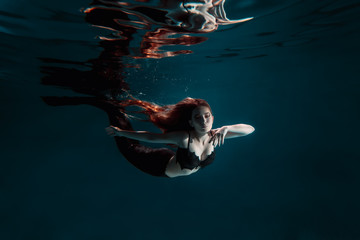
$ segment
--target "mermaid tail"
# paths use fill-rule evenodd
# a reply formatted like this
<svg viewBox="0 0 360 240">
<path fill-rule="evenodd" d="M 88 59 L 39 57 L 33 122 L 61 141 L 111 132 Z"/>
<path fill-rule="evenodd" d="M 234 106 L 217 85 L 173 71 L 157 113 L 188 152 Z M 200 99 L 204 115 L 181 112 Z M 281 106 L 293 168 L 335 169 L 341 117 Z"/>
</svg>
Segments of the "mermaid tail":
<svg viewBox="0 0 360 240">
<path fill-rule="evenodd" d="M 114 139 L 119 150 L 126 159 L 133 165 L 140 170 L 151 175 L 166 177 L 165 173 L 166 167 L 169 161 L 175 154 L 173 151 L 167 148 L 153 148 L 140 144 L 139 141 L 123 137 L 114 136 Z M 124 130 L 134 131 L 129 120 L 124 113 L 124 109 L 118 105 L 116 101 L 104 100 L 94 97 L 42 97 L 42 98 L 46 104 L 53 106 L 76 105 L 85 104 L 94 106 L 106 112 L 108 116 L 110 124 L 111 125 Z"/>
</svg>

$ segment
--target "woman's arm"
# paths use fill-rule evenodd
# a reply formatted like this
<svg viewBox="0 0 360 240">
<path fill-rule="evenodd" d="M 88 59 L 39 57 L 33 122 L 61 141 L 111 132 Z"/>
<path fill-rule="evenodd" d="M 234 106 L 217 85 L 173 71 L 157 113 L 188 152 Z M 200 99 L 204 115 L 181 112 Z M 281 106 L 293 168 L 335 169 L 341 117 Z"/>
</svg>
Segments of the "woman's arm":
<svg viewBox="0 0 360 240">
<path fill-rule="evenodd" d="M 240 137 L 245 136 L 252 133 L 255 129 L 253 126 L 246 124 L 237 124 L 233 125 L 229 125 L 221 127 L 222 128 L 215 129 L 215 132 L 212 138 L 211 138 L 209 142 L 213 141 L 214 146 L 224 144 L 224 140 L 226 139 Z"/>
<path fill-rule="evenodd" d="M 256 129 L 252 126 L 247 124 L 237 124 L 233 125 L 223 126 L 223 127 L 219 129 L 226 128 L 227 130 L 227 134 L 225 135 L 225 139 L 226 139 L 245 136 L 251 134 Z"/>
<path fill-rule="evenodd" d="M 112 136 L 116 136 L 130 138 L 136 140 L 152 143 L 157 143 L 172 144 L 179 145 L 182 141 L 185 136 L 185 133 L 183 132 L 158 133 L 154 133 L 143 131 L 133 131 L 123 130 L 119 128 L 114 126 L 106 127 L 106 131 L 108 135 Z"/>
</svg>

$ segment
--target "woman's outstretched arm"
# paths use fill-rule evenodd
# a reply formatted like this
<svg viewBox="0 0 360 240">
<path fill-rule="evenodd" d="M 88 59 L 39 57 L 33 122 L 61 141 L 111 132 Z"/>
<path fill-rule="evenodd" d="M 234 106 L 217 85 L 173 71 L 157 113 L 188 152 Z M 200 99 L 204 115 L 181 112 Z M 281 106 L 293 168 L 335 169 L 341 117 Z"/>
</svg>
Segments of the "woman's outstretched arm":
<svg viewBox="0 0 360 240">
<path fill-rule="evenodd" d="M 224 126 L 221 128 L 225 128 L 227 129 L 227 133 L 225 137 L 226 139 L 231 138 L 246 136 L 246 135 L 250 134 L 255 131 L 255 128 L 253 126 L 246 124 L 237 124 L 233 125 Z"/>
<path fill-rule="evenodd" d="M 160 133 L 153 133 L 145 131 L 133 131 L 123 130 L 117 127 L 113 126 L 110 126 L 105 129 L 108 135 L 113 136 L 125 137 L 128 138 L 136 140 L 141 141 L 152 143 L 157 143 L 172 144 L 179 145 L 183 140 L 186 137 L 184 132 L 180 132 Z"/>
<path fill-rule="evenodd" d="M 222 128 L 215 129 L 215 132 L 212 138 L 211 138 L 209 142 L 213 141 L 214 146 L 224 144 L 224 140 L 226 139 L 240 137 L 245 136 L 252 133 L 255 129 L 253 126 L 246 124 L 237 124 L 233 125 L 229 125 L 221 127 Z"/>
</svg>

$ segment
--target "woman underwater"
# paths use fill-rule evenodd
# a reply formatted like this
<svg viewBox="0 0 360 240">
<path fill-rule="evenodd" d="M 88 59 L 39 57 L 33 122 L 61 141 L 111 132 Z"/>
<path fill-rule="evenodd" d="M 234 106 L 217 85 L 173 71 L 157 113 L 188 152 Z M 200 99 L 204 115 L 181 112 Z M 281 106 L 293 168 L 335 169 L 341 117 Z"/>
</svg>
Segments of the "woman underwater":
<svg viewBox="0 0 360 240">
<path fill-rule="evenodd" d="M 115 137 L 116 142 L 119 149 L 126 159 L 139 169 L 154 176 L 173 177 L 184 176 L 189 175 L 210 164 L 215 160 L 215 147 L 223 145 L 225 139 L 246 136 L 254 131 L 254 127 L 246 124 L 227 125 L 216 129 L 212 129 L 214 118 L 210 106 L 205 100 L 201 99 L 186 98 L 174 105 L 159 106 L 152 103 L 134 99 L 129 100 L 119 103 L 121 107 L 130 106 L 138 106 L 144 110 L 140 111 L 148 116 L 149 121 L 161 129 L 163 133 L 154 133 L 143 131 L 134 131 L 131 126 L 128 120 L 120 110 L 109 114 L 111 126 L 106 128 L 107 134 Z M 176 145 L 177 149 L 176 153 L 167 148 L 152 148 L 141 145 L 138 141 L 153 143 L 159 143 Z"/>
</svg>

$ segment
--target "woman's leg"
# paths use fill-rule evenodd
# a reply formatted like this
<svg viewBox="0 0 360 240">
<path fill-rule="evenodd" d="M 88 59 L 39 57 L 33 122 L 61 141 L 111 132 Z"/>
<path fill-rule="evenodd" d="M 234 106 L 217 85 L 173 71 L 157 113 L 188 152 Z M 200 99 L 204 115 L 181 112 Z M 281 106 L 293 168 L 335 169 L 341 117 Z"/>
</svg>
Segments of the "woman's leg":
<svg viewBox="0 0 360 240">
<path fill-rule="evenodd" d="M 165 174 L 166 167 L 170 159 L 174 156 L 174 152 L 167 148 L 152 148 L 141 145 L 138 141 L 122 137 L 114 137 L 118 148 L 125 158 L 138 169 L 154 176 L 162 176 L 167 177 Z M 129 121 L 124 114 L 122 107 L 116 106 L 116 102 L 113 102 L 105 100 L 101 100 L 91 97 L 43 97 L 43 99 L 47 104 L 55 106 L 64 105 L 73 105 L 86 104 L 98 107 L 106 112 L 109 118 L 110 124 L 125 130 L 133 130 L 133 129 Z"/>
</svg>

